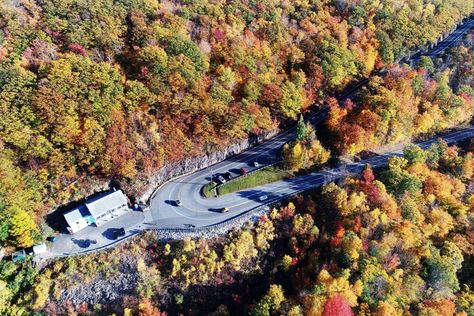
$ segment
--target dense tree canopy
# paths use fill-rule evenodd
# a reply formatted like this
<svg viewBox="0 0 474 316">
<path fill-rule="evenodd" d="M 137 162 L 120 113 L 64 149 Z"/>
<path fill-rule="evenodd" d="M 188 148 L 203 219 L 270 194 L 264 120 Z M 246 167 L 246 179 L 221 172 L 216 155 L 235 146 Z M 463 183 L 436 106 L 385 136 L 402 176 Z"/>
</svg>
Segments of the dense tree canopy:
<svg viewBox="0 0 474 316">
<path fill-rule="evenodd" d="M 23 210 L 38 223 L 41 211 L 84 194 L 95 178 L 113 177 L 124 180 L 130 191 L 138 192 L 141 188 L 136 180 L 143 180 L 166 163 L 216 150 L 252 134 L 262 134 L 289 120 L 296 119 L 300 114 L 356 79 L 397 60 L 410 50 L 431 42 L 472 11 L 472 1 L 449 0 L 421 3 L 414 1 L 366 1 L 324 2 L 302 1 L 295 3 L 276 1 L 158 1 L 150 0 L 24 1 L 3 2 L 0 6 L 0 143 L 4 164 L 16 170 L 26 182 L 38 187 L 44 204 Z M 434 105 L 416 123 L 418 130 L 430 130 L 425 115 L 445 115 L 454 122 L 467 107 L 459 97 L 454 98 L 441 77 L 435 96 L 445 101 Z M 317 143 L 308 145 L 313 160 L 325 162 L 324 153 Z M 461 69 L 456 69 L 461 79 L 456 83 L 465 94 L 472 94 Z M 382 113 L 364 112 L 366 118 L 377 115 L 401 118 L 396 108 Z M 9 203 L 5 203 L 2 217 L 13 217 Z M 383 111 L 380 102 L 367 95 L 367 102 Z M 362 134 L 361 127 L 343 124 L 354 133 Z M 389 96 L 394 87 L 380 88 L 378 93 Z M 402 77 L 419 78 L 405 70 L 399 70 Z M 392 85 L 399 91 L 404 86 L 396 81 Z M 450 110 L 453 104 L 461 104 L 456 111 Z M 409 122 L 409 118 L 403 118 L 398 125 Z M 424 106 L 434 97 L 428 96 Z"/>
<path fill-rule="evenodd" d="M 472 171 L 465 174 L 465 164 L 474 165 L 471 153 L 439 141 L 426 150 L 413 146 L 407 147 L 403 156 L 391 158 L 387 165 L 375 171 L 369 166 L 360 174 L 326 185 L 260 217 L 256 220 L 230 232 L 223 238 L 203 239 L 188 239 L 167 244 L 159 243 L 155 234 L 148 233 L 108 252 L 59 260 L 48 266 L 39 274 L 28 264 L 18 265 L 6 260 L 0 262 L 0 313 L 41 311 L 48 315 L 100 313 L 123 313 L 127 315 L 160 315 L 165 311 L 170 314 L 243 315 L 398 315 L 409 314 L 424 315 L 470 315 L 474 302 L 472 265 L 474 261 L 473 214 Z M 131 292 L 118 294 L 122 301 L 108 304 L 72 304 L 68 299 L 72 293 L 85 297 L 76 288 L 96 294 L 106 281 L 122 280 L 130 280 Z M 412 190 L 400 190 L 400 179 L 409 176 L 420 185 Z"/>
<path fill-rule="evenodd" d="M 410 51 L 429 44 L 473 11 L 473 0 L 327 1 L 87 0 L 20 0 L 0 2 L 0 245 L 10 252 L 19 247 L 28 247 L 42 239 L 43 218 L 50 209 L 88 194 L 99 180 L 118 179 L 130 194 L 138 194 L 150 175 L 169 163 L 215 151 L 251 135 L 261 135 L 287 123 L 293 123 L 302 114 L 325 103 L 331 105 L 327 124 L 331 139 L 319 139 L 337 152 L 352 154 L 419 135 L 433 133 L 469 120 L 473 112 L 473 54 L 469 46 L 454 50 L 451 59 L 439 61 L 422 58 L 415 69 L 393 65 Z M 72 306 L 61 298 L 61 290 L 70 288 L 76 282 L 87 284 L 104 275 L 109 279 L 132 268 L 139 283 L 119 307 L 95 306 L 97 313 L 110 309 L 119 314 L 160 315 L 160 302 L 174 303 L 171 313 L 185 313 L 191 309 L 221 315 L 239 307 L 256 315 L 280 314 L 297 315 L 365 314 L 396 315 L 411 309 L 425 315 L 473 311 L 474 295 L 462 276 L 472 277 L 464 262 L 472 263 L 472 197 L 473 156 L 439 142 L 427 151 L 410 146 L 403 157 L 392 159 L 384 170 L 375 172 L 369 168 L 360 177 L 326 185 L 314 198 L 300 198 L 241 230 L 232 231 L 223 241 L 188 240 L 170 245 L 156 245 L 156 239 L 113 252 L 59 261 L 39 274 L 29 263 L 17 264 L 0 259 L 0 314 L 20 315 L 41 311 L 47 314 L 88 314 L 89 305 Z M 297 140 L 283 148 L 285 163 L 292 171 L 326 164 L 331 154 L 316 137 L 312 128 L 300 121 Z M 354 81 L 387 66 L 387 76 L 372 76 L 368 86 L 353 99 L 339 106 L 333 97 Z M 190 299 L 200 286 L 219 286 L 224 299 L 206 306 L 197 300 Z M 266 276 L 249 285 L 239 284 L 238 279 L 252 280 L 254 275 Z M 119 267 L 118 258 L 123 258 L 127 265 Z"/>
</svg>

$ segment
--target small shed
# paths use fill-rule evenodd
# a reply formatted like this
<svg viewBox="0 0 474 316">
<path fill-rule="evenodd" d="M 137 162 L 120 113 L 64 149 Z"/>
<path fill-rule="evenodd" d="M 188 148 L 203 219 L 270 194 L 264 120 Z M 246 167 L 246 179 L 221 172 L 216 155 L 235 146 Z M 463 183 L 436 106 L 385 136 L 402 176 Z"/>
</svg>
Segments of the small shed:
<svg viewBox="0 0 474 316">
<path fill-rule="evenodd" d="M 47 245 L 44 243 L 41 244 L 33 246 L 33 252 L 35 255 L 40 254 L 47 252 Z"/>
</svg>

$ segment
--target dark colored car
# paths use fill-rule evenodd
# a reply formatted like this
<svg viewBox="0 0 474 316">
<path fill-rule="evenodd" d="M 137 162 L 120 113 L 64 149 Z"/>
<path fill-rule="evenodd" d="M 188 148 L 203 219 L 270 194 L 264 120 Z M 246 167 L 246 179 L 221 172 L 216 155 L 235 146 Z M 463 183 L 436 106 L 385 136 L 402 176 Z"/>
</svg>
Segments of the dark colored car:
<svg viewBox="0 0 474 316">
<path fill-rule="evenodd" d="M 122 226 L 122 228 L 117 229 L 112 232 L 112 239 L 114 239 L 114 240 L 120 237 L 125 235 L 125 230 Z"/>
<path fill-rule="evenodd" d="M 47 241 L 52 242 L 56 241 L 57 237 L 54 236 L 50 236 L 46 238 Z"/>
<path fill-rule="evenodd" d="M 240 171 L 241 175 L 246 175 L 247 174 L 247 170 L 245 168 L 241 168 Z"/>
<path fill-rule="evenodd" d="M 232 176 L 230 172 L 226 172 L 224 175 L 224 179 L 225 177 L 228 181 L 229 180 L 233 177 Z"/>
</svg>

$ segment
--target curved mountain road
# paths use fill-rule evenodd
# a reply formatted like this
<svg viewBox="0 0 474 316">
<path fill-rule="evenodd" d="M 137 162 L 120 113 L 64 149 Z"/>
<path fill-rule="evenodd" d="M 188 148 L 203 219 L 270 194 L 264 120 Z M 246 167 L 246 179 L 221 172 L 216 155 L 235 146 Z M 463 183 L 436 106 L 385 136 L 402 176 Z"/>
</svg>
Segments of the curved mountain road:
<svg viewBox="0 0 474 316">
<path fill-rule="evenodd" d="M 359 172 L 366 163 L 377 167 L 386 162 L 389 156 L 401 154 L 397 152 L 371 158 L 359 163 L 352 164 L 334 170 L 314 173 L 253 188 L 214 198 L 206 199 L 200 195 L 202 187 L 210 181 L 212 176 L 229 172 L 235 177 L 238 173 L 240 168 L 245 168 L 250 171 L 254 170 L 253 162 L 257 161 L 262 167 L 278 161 L 281 147 L 287 142 L 293 140 L 296 136 L 296 128 L 292 127 L 266 142 L 212 166 L 171 180 L 160 187 L 150 200 L 151 214 L 157 228 L 179 228 L 204 227 L 224 222 L 270 202 L 274 202 L 297 192 L 303 191 L 342 176 L 348 172 Z M 425 54 L 433 58 L 458 42 L 461 37 L 474 26 L 474 20 L 470 19 L 462 24 L 451 34 Z M 443 138 L 450 143 L 474 136 L 474 129 L 470 127 L 465 129 L 447 134 Z M 327 117 L 327 108 L 323 108 L 307 118 L 316 128 Z M 363 80 L 339 97 L 340 100 L 344 100 L 368 81 Z M 417 61 L 420 57 L 419 53 L 412 56 L 408 61 L 412 62 Z M 259 201 L 259 196 L 268 195 L 268 199 L 263 202 Z M 229 212 L 220 214 L 219 210 L 224 207 L 229 208 Z M 181 200 L 182 206 L 176 205 L 175 200 Z M 432 141 L 419 144 L 424 147 Z"/>
<path fill-rule="evenodd" d="M 209 182 L 211 172 L 209 168 L 173 180 L 165 184 L 153 197 L 150 205 L 153 219 L 157 228 L 190 228 L 192 224 L 197 228 L 209 226 L 227 221 L 237 216 L 244 214 L 265 204 L 277 201 L 294 194 L 323 184 L 345 176 L 350 173 L 359 173 L 367 163 L 375 167 L 385 164 L 391 156 L 402 155 L 402 151 L 396 151 L 373 157 L 357 163 L 348 164 L 335 169 L 312 173 L 307 175 L 292 178 L 221 196 L 217 198 L 203 198 L 200 193 L 202 186 Z M 268 142 L 249 151 L 244 155 L 240 155 L 213 166 L 213 173 L 223 173 L 227 171 L 243 167 L 248 168 L 253 161 L 271 161 L 274 156 L 269 155 L 284 144 L 285 140 L 291 140 L 292 133 L 288 133 L 279 136 L 277 141 Z M 449 143 L 454 143 L 464 139 L 474 137 L 474 127 L 471 126 L 439 136 Z M 418 144 L 421 148 L 426 148 L 439 138 L 435 138 Z M 225 207 L 229 208 L 228 213 L 220 213 L 219 209 Z M 262 202 L 258 198 L 263 195 L 267 195 L 268 199 Z M 182 206 L 176 206 L 175 200 L 181 200 Z"/>
</svg>

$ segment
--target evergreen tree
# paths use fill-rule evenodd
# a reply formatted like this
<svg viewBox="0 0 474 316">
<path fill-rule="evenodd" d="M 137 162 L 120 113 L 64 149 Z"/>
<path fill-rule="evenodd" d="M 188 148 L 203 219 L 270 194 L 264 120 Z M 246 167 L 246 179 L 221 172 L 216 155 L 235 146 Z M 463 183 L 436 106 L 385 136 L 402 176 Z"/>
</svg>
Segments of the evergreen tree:
<svg viewBox="0 0 474 316">
<path fill-rule="evenodd" d="M 302 115 L 301 114 L 297 123 L 296 130 L 296 140 L 299 141 L 305 139 L 307 132 L 306 124 L 305 123 Z"/>
</svg>

